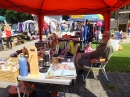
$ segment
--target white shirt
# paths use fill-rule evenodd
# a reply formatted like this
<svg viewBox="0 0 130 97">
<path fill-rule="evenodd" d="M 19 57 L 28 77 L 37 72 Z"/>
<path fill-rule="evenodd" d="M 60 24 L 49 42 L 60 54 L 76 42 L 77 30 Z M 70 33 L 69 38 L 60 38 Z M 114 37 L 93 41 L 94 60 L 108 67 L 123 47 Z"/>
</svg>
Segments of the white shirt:
<svg viewBox="0 0 130 97">
<path fill-rule="evenodd" d="M 51 22 L 50 28 L 51 32 L 52 33 L 56 33 L 56 26 L 54 22 Z"/>
</svg>

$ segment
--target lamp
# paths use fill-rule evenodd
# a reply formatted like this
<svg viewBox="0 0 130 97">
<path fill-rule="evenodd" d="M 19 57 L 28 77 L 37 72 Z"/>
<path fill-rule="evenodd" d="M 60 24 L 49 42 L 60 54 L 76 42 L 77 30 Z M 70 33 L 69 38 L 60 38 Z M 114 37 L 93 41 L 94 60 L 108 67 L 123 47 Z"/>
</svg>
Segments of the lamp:
<svg viewBox="0 0 130 97">
<path fill-rule="evenodd" d="M 117 0 L 104 0 L 105 3 L 109 6 L 114 6 L 116 4 Z"/>
</svg>

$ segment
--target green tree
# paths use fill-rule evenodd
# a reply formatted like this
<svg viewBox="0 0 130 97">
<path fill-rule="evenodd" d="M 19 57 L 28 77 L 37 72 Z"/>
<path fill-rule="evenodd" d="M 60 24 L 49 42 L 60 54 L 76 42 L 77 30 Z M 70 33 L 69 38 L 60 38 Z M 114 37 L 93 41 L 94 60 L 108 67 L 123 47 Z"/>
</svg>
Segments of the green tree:
<svg viewBox="0 0 130 97">
<path fill-rule="evenodd" d="M 111 14 L 111 18 L 115 18 L 115 12 L 112 12 Z"/>
<path fill-rule="evenodd" d="M 27 14 L 15 11 L 9 10 L 7 10 L 5 16 L 7 20 L 8 21 L 12 23 L 15 23 L 22 22 L 29 19 L 33 19 L 31 15 L 29 14 Z"/>
<path fill-rule="evenodd" d="M 22 21 L 29 20 L 33 20 L 33 18 L 30 14 L 22 13 L 21 14 Z"/>
<path fill-rule="evenodd" d="M 0 9 L 0 16 L 5 16 L 6 12 L 6 10 L 1 8 Z"/>
<path fill-rule="evenodd" d="M 70 17 L 68 15 L 66 16 L 62 16 L 62 19 L 67 21 Z"/>
<path fill-rule="evenodd" d="M 20 20 L 20 17 L 18 13 L 19 12 L 8 10 L 7 9 L 5 16 L 7 21 L 13 23 L 19 22 L 18 21 L 19 18 Z"/>
<path fill-rule="evenodd" d="M 5 16 L 5 17 L 7 21 L 7 22 L 14 23 L 22 22 L 28 20 L 33 20 L 33 17 L 29 14 L 19 12 L 10 10 L 2 9 L 0 9 L 0 14 L 1 16 Z"/>
</svg>

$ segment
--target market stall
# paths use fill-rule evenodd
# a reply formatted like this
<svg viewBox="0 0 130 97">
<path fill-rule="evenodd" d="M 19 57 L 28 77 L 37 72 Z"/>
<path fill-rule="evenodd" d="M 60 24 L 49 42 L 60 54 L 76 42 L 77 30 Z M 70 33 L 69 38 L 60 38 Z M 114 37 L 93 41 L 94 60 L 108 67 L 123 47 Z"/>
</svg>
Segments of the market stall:
<svg viewBox="0 0 130 97">
<path fill-rule="evenodd" d="M 90 1 L 82 0 L 84 1 L 76 0 L 68 0 L 65 2 L 61 2 L 61 0 L 37 0 L 39 1 L 33 0 L 30 4 L 30 0 L 2 0 L 1 3 L 0 8 L 4 8 L 17 11 L 24 12 L 37 15 L 38 17 L 39 35 L 40 41 L 42 41 L 42 33 L 43 23 L 44 15 L 72 15 L 87 14 L 96 14 L 98 13 L 103 15 L 104 17 L 104 22 L 105 30 L 109 30 L 110 28 L 110 18 L 111 12 L 112 12 L 130 3 L 130 1 L 128 0 L 88 0 Z M 20 81 L 20 76 L 19 79 Z M 33 49 L 32 51 L 34 51 Z"/>
<path fill-rule="evenodd" d="M 61 38 L 57 39 L 57 41 L 50 39 L 44 40 L 42 44 L 41 43 L 36 43 L 35 46 L 36 47 L 32 46 L 28 48 L 23 47 L 25 48 L 21 49 L 21 52 L 19 49 L 19 55 L 18 55 L 14 57 L 4 58 L 5 57 L 0 58 L 0 67 L 1 65 L 0 74 L 0 83 L 2 83 L 17 87 L 19 97 L 20 97 L 20 93 L 19 92 L 20 88 L 19 85 L 21 81 L 27 82 L 25 83 L 28 84 L 28 82 L 35 82 L 53 84 L 59 84 L 64 86 L 69 85 L 71 85 L 73 79 L 76 79 L 77 74 L 76 73 L 76 69 L 74 64 L 75 54 L 76 56 L 78 38 L 71 38 L 70 34 L 69 37 L 64 37 L 66 36 L 65 34 L 61 40 Z M 67 45 L 69 46 L 64 46 Z"/>
</svg>

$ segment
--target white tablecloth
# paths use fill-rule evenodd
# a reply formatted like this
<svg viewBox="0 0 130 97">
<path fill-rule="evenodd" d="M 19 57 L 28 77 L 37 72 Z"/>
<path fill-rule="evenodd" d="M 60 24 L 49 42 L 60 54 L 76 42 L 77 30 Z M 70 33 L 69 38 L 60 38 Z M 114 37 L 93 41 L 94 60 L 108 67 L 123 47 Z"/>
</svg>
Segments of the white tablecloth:
<svg viewBox="0 0 130 97">
<path fill-rule="evenodd" d="M 66 85 L 70 85 L 72 81 L 72 79 L 46 79 L 45 76 L 47 74 L 43 73 L 39 73 L 41 74 L 40 78 L 33 78 L 29 77 L 29 75 L 25 77 L 18 76 L 18 80 L 23 81 L 36 82 L 44 83 L 55 84 Z"/>
</svg>

